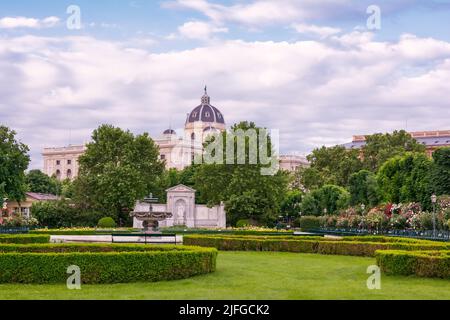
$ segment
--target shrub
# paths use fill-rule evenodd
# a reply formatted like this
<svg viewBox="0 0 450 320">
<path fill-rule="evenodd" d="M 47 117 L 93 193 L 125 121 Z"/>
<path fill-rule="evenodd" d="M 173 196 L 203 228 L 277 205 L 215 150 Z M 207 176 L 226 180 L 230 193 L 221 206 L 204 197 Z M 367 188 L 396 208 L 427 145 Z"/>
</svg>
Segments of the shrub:
<svg viewBox="0 0 450 320">
<path fill-rule="evenodd" d="M 320 221 L 318 217 L 312 216 L 304 216 L 299 218 L 299 226 L 303 231 L 312 230 L 320 228 Z"/>
<path fill-rule="evenodd" d="M 24 235 L 20 234 L 21 235 L 0 235 L 0 243 L 22 244 L 35 243 L 48 243 L 50 239 L 50 235 L 40 235 L 28 234 Z"/>
<path fill-rule="evenodd" d="M 104 229 L 111 228 L 115 228 L 116 226 L 116 222 L 110 217 L 103 217 L 105 218 L 101 218 L 98 222 L 98 227 L 101 228 L 106 228 Z"/>
<path fill-rule="evenodd" d="M 49 244 L 45 245 L 0 245 L 0 283 L 65 283 L 67 279 L 67 266 L 76 265 L 81 268 L 81 281 L 86 284 L 109 283 L 119 283 L 143 281 L 155 281 L 181 279 L 215 271 L 217 251 L 212 249 L 177 246 L 111 245 L 97 244 L 91 245 L 87 244 L 59 245 Z"/>
<path fill-rule="evenodd" d="M 21 215 L 14 215 L 3 218 L 3 223 L 0 225 L 3 227 L 13 227 L 11 228 L 18 227 L 28 227 L 37 226 L 39 222 L 38 221 L 37 219 L 33 218 L 28 218 Z"/>
<path fill-rule="evenodd" d="M 432 251 L 410 251 L 388 250 L 384 251 L 377 251 L 375 255 L 377 263 L 383 272 L 389 275 L 404 275 L 402 276 L 416 275 L 422 277 L 427 277 L 450 278 L 450 250 Z"/>
<path fill-rule="evenodd" d="M 331 240 L 317 236 L 274 236 L 270 237 L 252 236 L 213 236 L 192 235 L 184 237 L 184 244 L 206 247 L 212 247 L 220 250 L 229 251 L 271 251 L 313 253 L 336 255 L 366 256 L 370 257 L 374 256 L 377 250 L 438 250 L 450 250 L 450 244 L 423 240 L 397 238 L 361 236 L 363 237 L 346 237 L 342 240 Z"/>
<path fill-rule="evenodd" d="M 248 227 L 253 225 L 251 220 L 249 219 L 242 219 L 237 221 L 236 226 L 238 228 L 243 228 Z"/>
</svg>

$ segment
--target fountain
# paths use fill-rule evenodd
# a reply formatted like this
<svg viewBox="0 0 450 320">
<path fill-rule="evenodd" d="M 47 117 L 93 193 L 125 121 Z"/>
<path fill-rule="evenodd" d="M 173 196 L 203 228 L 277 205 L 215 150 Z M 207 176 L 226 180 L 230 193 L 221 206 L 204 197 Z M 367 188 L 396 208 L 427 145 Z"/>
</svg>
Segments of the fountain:
<svg viewBox="0 0 450 320">
<path fill-rule="evenodd" d="M 148 197 L 144 198 L 143 202 L 149 204 L 149 210 L 147 211 L 136 210 L 130 213 L 130 216 L 136 218 L 137 220 L 142 222 L 143 228 L 144 233 L 159 233 L 159 222 L 167 219 L 172 217 L 172 213 L 168 212 L 159 212 L 153 211 L 153 204 L 158 202 L 158 198 L 154 198 L 151 193 Z"/>
</svg>

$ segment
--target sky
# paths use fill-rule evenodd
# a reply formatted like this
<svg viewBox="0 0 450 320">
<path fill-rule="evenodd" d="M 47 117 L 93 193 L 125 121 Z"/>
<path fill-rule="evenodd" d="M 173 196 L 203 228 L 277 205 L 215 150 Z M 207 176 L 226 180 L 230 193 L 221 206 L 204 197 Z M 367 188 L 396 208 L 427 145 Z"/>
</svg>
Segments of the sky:
<svg viewBox="0 0 450 320">
<path fill-rule="evenodd" d="M 93 130 L 102 124 L 112 124 L 136 133 L 149 132 L 152 137 L 157 137 L 168 127 L 181 131 L 188 113 L 199 104 L 206 84 L 212 104 L 221 110 L 228 125 L 247 120 L 280 132 L 280 152 L 284 154 L 306 154 L 323 145 L 330 146 L 351 141 L 353 135 L 405 130 L 450 130 L 450 0 L 222 0 L 163 0 L 159 1 L 129 0 L 39 0 L 17 0 L 0 2 L 0 124 L 15 129 L 20 140 L 30 146 L 31 168 L 42 168 L 42 148 L 89 142 Z"/>
</svg>

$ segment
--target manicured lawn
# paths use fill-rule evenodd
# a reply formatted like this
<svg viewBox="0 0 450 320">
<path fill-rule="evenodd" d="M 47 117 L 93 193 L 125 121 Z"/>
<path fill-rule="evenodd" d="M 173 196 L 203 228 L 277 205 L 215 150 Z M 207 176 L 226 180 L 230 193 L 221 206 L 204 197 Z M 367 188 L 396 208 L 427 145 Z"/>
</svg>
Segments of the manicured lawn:
<svg viewBox="0 0 450 320">
<path fill-rule="evenodd" d="M 371 258 L 268 252 L 220 252 L 217 271 L 213 274 L 178 281 L 154 283 L 141 283 L 109 285 L 84 286 L 78 291 L 70 291 L 63 285 L 0 285 L 0 299 L 200 299 L 204 300 L 211 299 L 450 299 L 450 280 L 428 279 L 409 277 L 382 277 L 382 290 L 368 290 L 366 286 L 366 270 L 369 265 L 375 264 L 375 260 Z"/>
</svg>

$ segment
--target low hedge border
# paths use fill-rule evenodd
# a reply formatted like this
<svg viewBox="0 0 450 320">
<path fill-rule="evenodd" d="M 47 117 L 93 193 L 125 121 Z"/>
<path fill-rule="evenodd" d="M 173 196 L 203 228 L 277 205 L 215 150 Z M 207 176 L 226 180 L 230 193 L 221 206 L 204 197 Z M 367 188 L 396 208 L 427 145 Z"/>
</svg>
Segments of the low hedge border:
<svg viewBox="0 0 450 320">
<path fill-rule="evenodd" d="M 0 235 L 0 243 L 12 243 L 19 244 L 38 243 L 49 243 L 50 239 L 50 235 L 25 234 L 19 234 L 9 235 L 5 234 L 7 235 Z"/>
<path fill-rule="evenodd" d="M 184 244 L 206 247 L 212 247 L 219 250 L 230 251 L 273 251 L 338 255 L 362 256 L 373 257 L 377 250 L 450 250 L 450 244 L 421 240 L 410 239 L 373 237 L 360 241 L 355 237 L 344 238 L 344 240 L 331 240 L 321 237 L 302 237 L 298 238 L 292 237 L 285 238 L 261 237 L 238 237 L 198 236 L 184 236 Z"/>
<path fill-rule="evenodd" d="M 217 253 L 217 249 L 185 246 L 163 246 L 84 244 L 39 244 L 27 245 L 5 244 L 0 246 L 0 283 L 24 283 L 28 284 L 65 283 L 69 275 L 65 272 L 69 266 L 75 265 L 80 267 L 82 283 L 87 284 L 140 282 L 150 282 L 168 280 L 182 279 L 215 271 Z"/>
<path fill-rule="evenodd" d="M 421 277 L 443 278 L 450 279 L 450 250 L 434 251 L 412 251 L 390 250 L 386 250 L 382 251 L 377 251 L 375 256 L 376 256 L 377 265 L 380 267 L 382 272 L 388 275 L 399 275 L 406 276 L 415 275 Z"/>
</svg>

